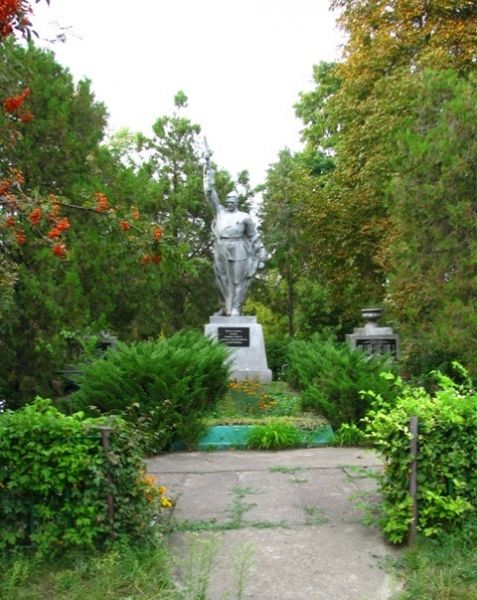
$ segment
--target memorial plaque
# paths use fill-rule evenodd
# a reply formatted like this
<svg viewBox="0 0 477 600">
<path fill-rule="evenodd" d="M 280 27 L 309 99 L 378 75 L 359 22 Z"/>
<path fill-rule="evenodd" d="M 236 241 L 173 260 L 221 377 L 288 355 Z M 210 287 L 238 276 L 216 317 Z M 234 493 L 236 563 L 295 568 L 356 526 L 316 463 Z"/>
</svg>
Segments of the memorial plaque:
<svg viewBox="0 0 477 600">
<path fill-rule="evenodd" d="M 373 355 L 380 354 L 389 353 L 396 357 L 397 349 L 396 340 L 392 338 L 388 339 L 357 339 L 355 343 L 356 343 L 356 348 L 360 348 L 362 350 L 368 355 Z"/>
<path fill-rule="evenodd" d="M 228 346 L 233 347 L 250 347 L 250 329 L 247 327 L 218 327 L 218 340 L 224 343 Z"/>
</svg>

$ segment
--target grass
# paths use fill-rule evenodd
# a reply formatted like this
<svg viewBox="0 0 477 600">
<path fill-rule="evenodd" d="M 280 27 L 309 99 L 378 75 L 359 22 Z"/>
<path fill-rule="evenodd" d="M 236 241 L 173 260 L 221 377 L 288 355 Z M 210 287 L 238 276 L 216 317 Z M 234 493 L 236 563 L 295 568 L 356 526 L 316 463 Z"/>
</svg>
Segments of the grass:
<svg viewBox="0 0 477 600">
<path fill-rule="evenodd" d="M 320 507 L 313 505 L 307 505 L 303 507 L 306 517 L 306 525 L 311 526 L 315 526 L 322 525 L 328 522 L 328 519 L 324 515 L 323 511 Z"/>
<path fill-rule="evenodd" d="M 294 474 L 305 469 L 305 467 L 290 467 L 283 465 L 277 465 L 269 467 L 269 472 L 274 473 Z"/>
<path fill-rule="evenodd" d="M 126 545 L 118 545 L 108 552 L 92 554 L 80 553 L 63 557 L 50 561 L 36 559 L 24 555 L 1 557 L 2 565 L 0 572 L 0 599 L 5 600 L 114 600 L 118 599 L 151 600 L 159 597 L 163 600 L 180 600 L 169 573 L 169 559 L 164 547 L 138 547 Z"/>
<path fill-rule="evenodd" d="M 466 522 L 464 526 L 456 531 L 442 535 L 434 539 L 422 539 L 412 548 L 406 550 L 402 558 L 397 565 L 399 574 L 404 581 L 404 590 L 394 600 L 475 600 L 477 596 L 477 517 Z"/>
</svg>

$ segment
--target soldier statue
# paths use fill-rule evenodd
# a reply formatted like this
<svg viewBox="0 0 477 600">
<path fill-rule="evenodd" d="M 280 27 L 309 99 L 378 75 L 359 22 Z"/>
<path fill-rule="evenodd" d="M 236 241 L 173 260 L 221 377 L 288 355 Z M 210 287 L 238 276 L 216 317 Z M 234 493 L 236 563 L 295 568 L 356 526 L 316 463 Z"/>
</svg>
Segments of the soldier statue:
<svg viewBox="0 0 477 600">
<path fill-rule="evenodd" d="M 214 249 L 214 272 L 220 296 L 221 307 L 217 314 L 227 316 L 240 316 L 241 312 L 250 283 L 258 268 L 263 268 L 268 256 L 255 226 L 249 214 L 238 210 L 238 197 L 236 192 L 229 193 L 225 201 L 225 206 L 221 206 L 215 186 L 214 178 L 215 173 L 211 165 L 211 157 L 212 153 L 204 140 L 205 146 L 204 189 L 206 197 L 216 214 L 211 228 L 215 238 Z"/>
</svg>

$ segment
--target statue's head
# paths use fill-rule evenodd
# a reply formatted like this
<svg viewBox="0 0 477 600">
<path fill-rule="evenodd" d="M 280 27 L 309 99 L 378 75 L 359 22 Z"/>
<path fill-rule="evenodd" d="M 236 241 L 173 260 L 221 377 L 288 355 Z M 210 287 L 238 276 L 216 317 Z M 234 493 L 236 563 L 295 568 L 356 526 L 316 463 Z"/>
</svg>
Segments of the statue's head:
<svg viewBox="0 0 477 600">
<path fill-rule="evenodd" d="M 236 209 L 238 205 L 238 196 L 236 192 L 232 190 L 227 196 L 225 202 L 225 209 L 231 212 L 235 210 L 237 210 Z"/>
</svg>

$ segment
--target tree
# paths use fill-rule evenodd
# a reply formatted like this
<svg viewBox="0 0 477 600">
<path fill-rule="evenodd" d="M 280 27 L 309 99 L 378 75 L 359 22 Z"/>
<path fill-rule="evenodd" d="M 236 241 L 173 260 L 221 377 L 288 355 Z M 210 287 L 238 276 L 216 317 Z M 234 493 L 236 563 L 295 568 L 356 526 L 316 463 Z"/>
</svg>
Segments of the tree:
<svg viewBox="0 0 477 600">
<path fill-rule="evenodd" d="M 452 67 L 464 76 L 474 70 L 477 53 L 477 7 L 474 2 L 395 0 L 335 0 L 331 5 L 341 11 L 339 23 L 348 35 L 343 58 L 331 72 L 340 85 L 330 95 L 327 81 L 322 72 L 314 95 L 309 93 L 299 109 L 306 122 L 305 137 L 317 147 L 331 142 L 335 157 L 335 168 L 323 182 L 322 192 L 309 208 L 309 219 L 316 232 L 315 254 L 321 258 L 323 272 L 341 298 L 340 302 L 346 318 L 357 316 L 359 307 L 369 303 L 381 302 L 386 292 L 386 276 L 383 254 L 393 232 L 389 217 L 389 187 L 393 172 L 392 159 L 396 151 L 396 137 L 405 120 L 419 110 L 413 91 L 412 81 L 425 67 L 444 70 Z"/>
<path fill-rule="evenodd" d="M 321 151 L 316 151 L 293 154 L 288 150 L 282 150 L 279 155 L 279 159 L 268 171 L 260 214 L 261 218 L 265 244 L 271 255 L 268 272 L 260 291 L 265 298 L 265 304 L 273 309 L 276 321 L 280 322 L 282 315 L 286 317 L 286 327 L 274 333 L 282 335 L 286 332 L 291 338 L 296 334 L 302 336 L 331 325 L 337 325 L 331 318 L 332 311 L 328 298 L 328 289 L 320 268 L 320 257 L 311 256 L 309 244 L 313 245 L 314 232 L 308 227 L 307 212 L 308 205 L 316 202 L 320 186 L 320 174 L 317 169 L 319 155 L 324 156 L 321 177 L 332 163 L 332 159 L 327 157 Z"/>
<path fill-rule="evenodd" d="M 69 361 L 77 358 L 86 337 L 104 328 L 119 333 L 125 338 L 151 335 L 157 320 L 143 314 L 144 308 L 151 314 L 159 294 L 160 280 L 154 273 L 159 265 L 161 271 L 173 271 L 173 260 L 161 262 L 163 254 L 169 257 L 167 235 L 153 217 L 140 209 L 148 196 L 148 183 L 108 148 L 100 146 L 106 114 L 103 106 L 94 100 L 87 82 L 74 85 L 68 71 L 57 65 L 52 54 L 32 47 L 20 48 L 11 41 L 0 48 L 5 61 L 0 68 L 0 81 L 17 92 L 28 83 L 29 94 L 22 92 L 6 98 L 1 119 L 3 140 L 0 157 L 6 177 L 0 182 L 0 285 L 1 300 L 0 385 L 5 397 L 23 402 L 36 393 L 50 394 L 49 382 Z M 25 123 L 20 117 L 26 109 L 35 111 Z M 16 166 L 24 168 L 27 179 Z"/>
<path fill-rule="evenodd" d="M 38 49 L 31 43 L 24 48 L 9 39 L 0 49 L 2 60 L 0 64 L 0 88 L 6 96 L 9 89 L 18 92 L 28 89 L 28 112 L 21 113 L 17 137 L 12 144 L 2 146 L 0 153 L 0 169 L 5 173 L 12 164 L 22 173 L 30 190 L 37 190 L 40 194 L 51 193 L 72 197 L 78 191 L 78 185 L 84 185 L 105 129 L 107 115 L 105 106 L 94 98 L 89 81 L 83 80 L 74 85 L 71 73 L 57 63 L 52 52 Z M 9 128 L 11 114 L 4 111 L 0 116 L 0 132 Z"/>
<path fill-rule="evenodd" d="M 384 256 L 389 279 L 388 301 L 400 325 L 409 364 L 415 362 L 418 355 L 429 355 L 439 351 L 460 360 L 473 374 L 477 375 L 476 355 L 477 351 L 477 244 L 476 198 L 477 172 L 477 90 L 475 76 L 467 80 L 454 71 L 424 71 L 415 83 L 415 94 L 419 110 L 407 123 L 398 137 L 400 148 L 394 166 L 395 178 L 391 189 L 392 202 L 390 213 L 394 236 Z"/>
</svg>

